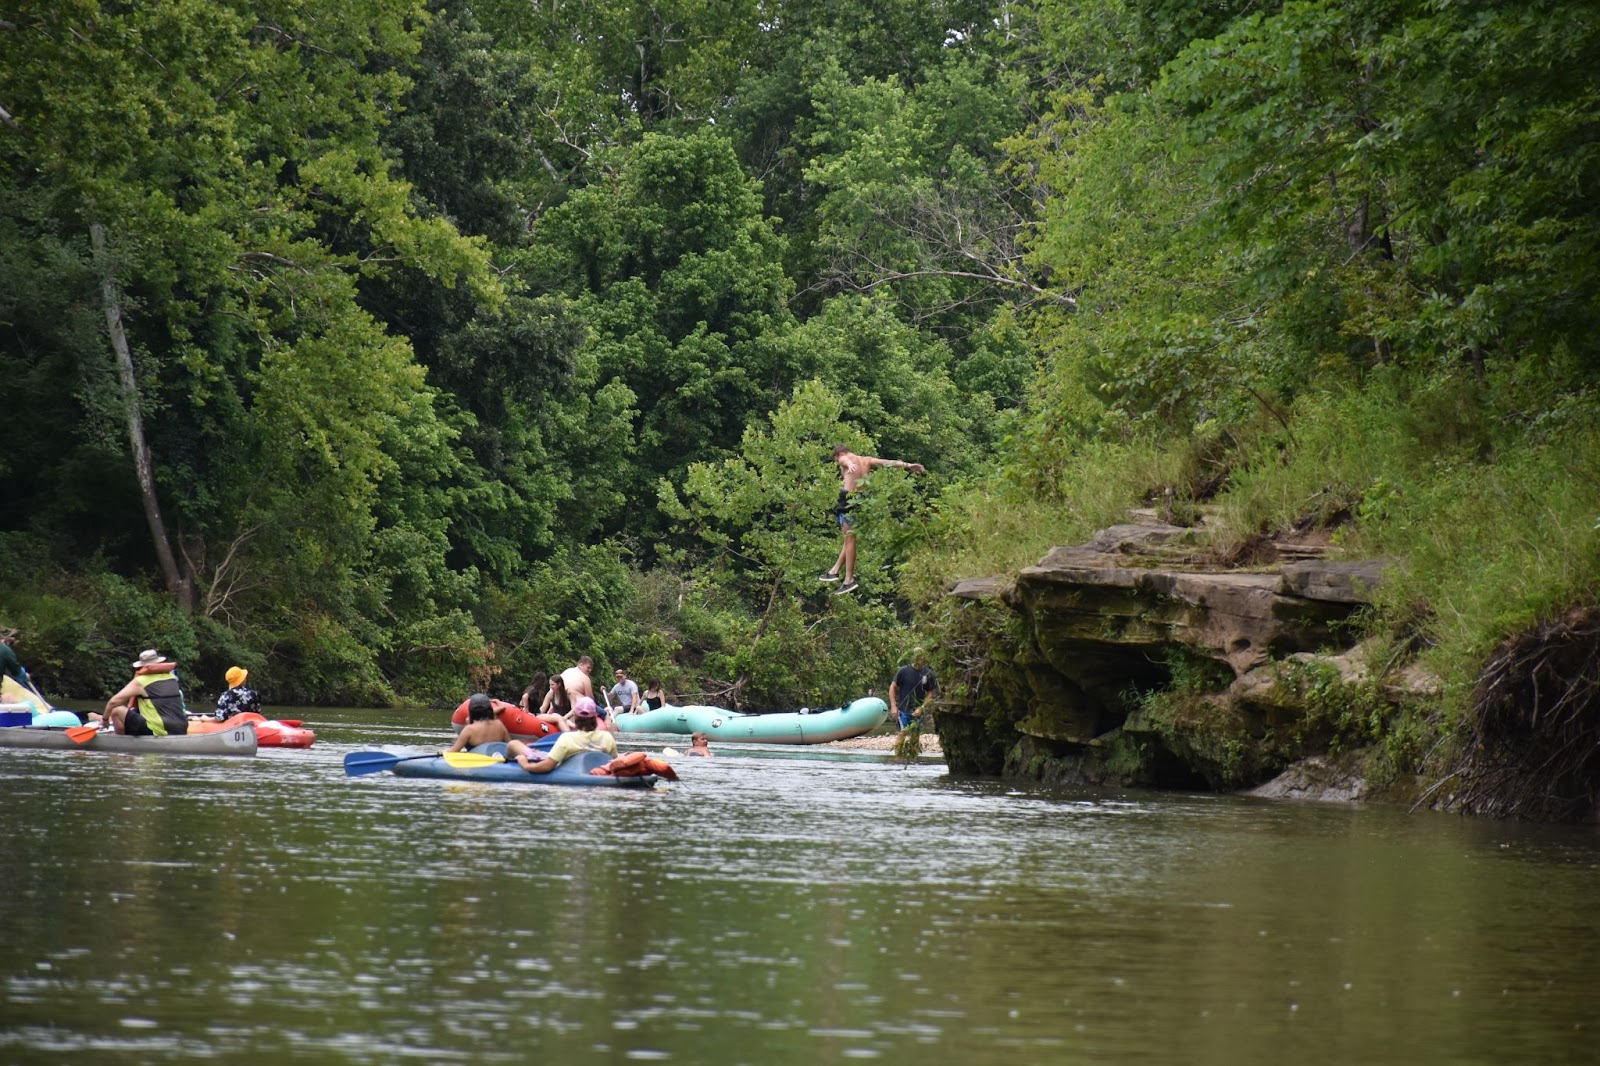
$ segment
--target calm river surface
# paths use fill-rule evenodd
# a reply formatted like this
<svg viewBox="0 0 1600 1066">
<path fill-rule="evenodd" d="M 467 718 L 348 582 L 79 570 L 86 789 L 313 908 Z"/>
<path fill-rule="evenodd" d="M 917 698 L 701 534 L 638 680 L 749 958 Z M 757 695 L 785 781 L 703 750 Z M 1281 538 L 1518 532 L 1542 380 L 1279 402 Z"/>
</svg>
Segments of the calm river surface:
<svg viewBox="0 0 1600 1066">
<path fill-rule="evenodd" d="M 462 784 L 343 774 L 344 753 L 382 743 L 437 744 L 449 736 L 443 714 L 310 709 L 297 713 L 320 734 L 311 751 L 266 750 L 254 760 L 0 751 L 0 1063 L 522 1063 L 824 1063 L 873 1059 L 921 1066 L 1053 1063 L 1324 1064 L 1596 1063 L 1600 1055 L 1600 838 L 1593 829 L 1541 829 L 1433 815 L 1195 795 L 1053 791 L 950 779 L 942 768 L 794 750 L 779 758 L 725 746 L 712 761 L 678 759 L 682 782 L 653 792 Z"/>
</svg>

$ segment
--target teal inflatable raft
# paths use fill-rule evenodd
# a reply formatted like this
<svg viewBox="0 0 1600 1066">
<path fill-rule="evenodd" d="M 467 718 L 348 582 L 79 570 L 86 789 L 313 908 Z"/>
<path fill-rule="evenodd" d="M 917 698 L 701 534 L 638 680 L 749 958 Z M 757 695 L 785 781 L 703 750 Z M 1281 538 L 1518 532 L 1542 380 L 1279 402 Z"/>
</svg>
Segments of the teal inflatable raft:
<svg viewBox="0 0 1600 1066">
<path fill-rule="evenodd" d="M 85 721 L 74 712 L 54 709 L 35 691 L 20 684 L 8 675 L 0 679 L 0 726 L 31 726 L 35 728 L 70 728 L 83 725 Z"/>
<path fill-rule="evenodd" d="M 0 727 L 67 728 L 81 726 L 85 723 L 78 715 L 70 711 L 46 710 L 40 711 L 25 702 L 13 704 L 0 704 Z"/>
<path fill-rule="evenodd" d="M 840 709 L 762 714 L 746 714 L 708 706 L 664 706 L 656 710 L 614 715 L 617 728 L 621 733 L 689 734 L 703 732 L 713 739 L 759 743 L 815 744 L 847 739 L 867 733 L 881 724 L 887 716 L 887 704 L 877 697 L 863 697 Z"/>
<path fill-rule="evenodd" d="M 611 756 L 599 751 L 584 751 L 571 756 L 552 771 L 541 774 L 527 772 L 514 762 L 499 762 L 485 766 L 463 767 L 452 766 L 442 757 L 400 759 L 390 768 L 396 776 L 485 782 L 602 787 L 647 788 L 654 786 L 659 779 L 656 775 L 629 777 L 593 775 L 590 771 L 611 761 Z M 504 743 L 492 743 L 473 747 L 473 754 L 504 755 Z"/>
</svg>

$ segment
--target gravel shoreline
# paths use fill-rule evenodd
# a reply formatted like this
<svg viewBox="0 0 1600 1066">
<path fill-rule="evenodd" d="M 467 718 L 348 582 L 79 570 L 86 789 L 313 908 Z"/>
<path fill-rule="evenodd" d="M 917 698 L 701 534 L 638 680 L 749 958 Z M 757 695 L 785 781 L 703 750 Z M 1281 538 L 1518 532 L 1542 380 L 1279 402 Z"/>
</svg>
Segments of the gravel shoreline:
<svg viewBox="0 0 1600 1066">
<path fill-rule="evenodd" d="M 895 749 L 898 737 L 894 734 L 862 736 L 816 746 L 820 747 L 859 750 L 871 750 L 891 752 Z M 924 734 L 919 737 L 920 751 L 922 755 L 942 755 L 942 750 L 937 735 Z"/>
</svg>

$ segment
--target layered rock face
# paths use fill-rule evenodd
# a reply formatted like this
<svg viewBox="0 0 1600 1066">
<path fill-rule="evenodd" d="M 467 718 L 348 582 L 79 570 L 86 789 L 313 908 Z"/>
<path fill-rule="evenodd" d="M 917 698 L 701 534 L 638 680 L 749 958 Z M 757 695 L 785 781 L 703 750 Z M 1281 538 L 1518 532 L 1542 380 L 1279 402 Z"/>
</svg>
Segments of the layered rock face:
<svg viewBox="0 0 1600 1066">
<path fill-rule="evenodd" d="M 1182 787 L 1245 787 L 1265 781 L 1295 758 L 1312 754 L 1332 724 L 1318 721 L 1343 696 L 1368 698 L 1373 689 L 1350 620 L 1382 579 L 1383 562 L 1294 559 L 1248 573 L 1206 565 L 1195 547 L 1193 529 L 1155 523 L 1107 528 L 1087 545 L 1057 548 L 1009 582 L 979 579 L 960 583 L 950 592 L 975 612 L 990 612 L 990 640 L 983 664 L 965 693 L 954 693 L 938 721 L 946 757 L 955 772 L 1016 775 L 1055 780 Z"/>
</svg>

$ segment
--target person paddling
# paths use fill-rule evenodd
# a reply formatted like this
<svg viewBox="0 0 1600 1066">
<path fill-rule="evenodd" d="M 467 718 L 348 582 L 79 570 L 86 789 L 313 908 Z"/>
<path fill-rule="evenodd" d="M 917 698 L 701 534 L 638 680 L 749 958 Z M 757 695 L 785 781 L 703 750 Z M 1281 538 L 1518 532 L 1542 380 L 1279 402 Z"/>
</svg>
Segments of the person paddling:
<svg viewBox="0 0 1600 1066">
<path fill-rule="evenodd" d="M 119 735 L 146 736 L 187 735 L 188 719 L 185 696 L 175 673 L 176 663 L 166 660 L 157 650 L 149 649 L 142 652 L 132 665 L 136 676 L 107 702 L 104 714 Z"/>
</svg>

